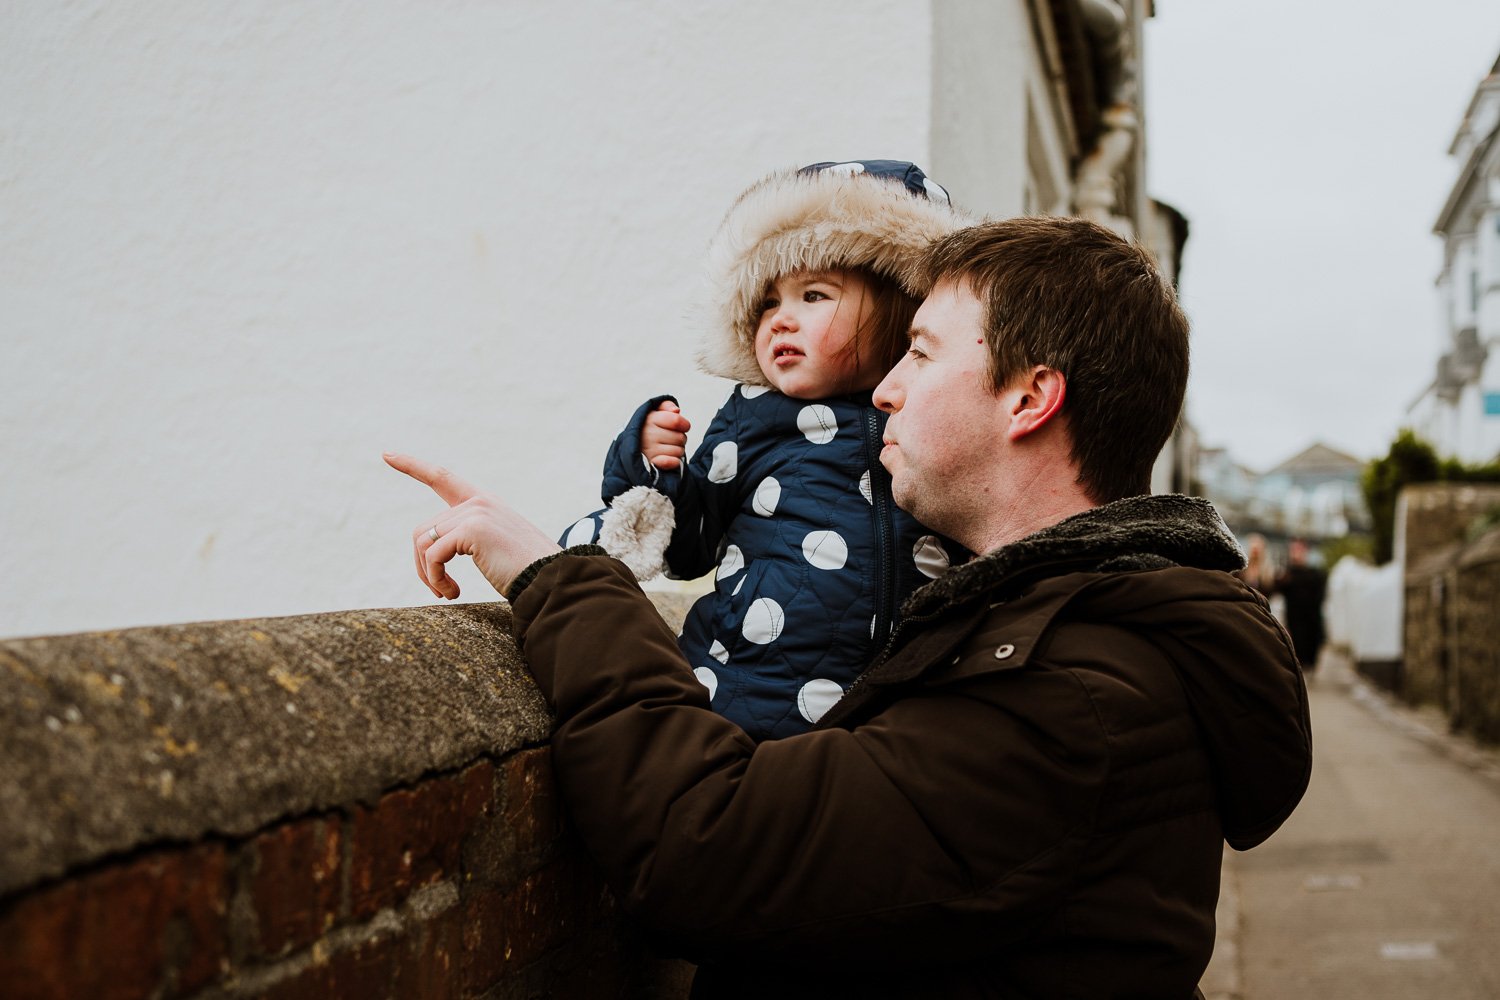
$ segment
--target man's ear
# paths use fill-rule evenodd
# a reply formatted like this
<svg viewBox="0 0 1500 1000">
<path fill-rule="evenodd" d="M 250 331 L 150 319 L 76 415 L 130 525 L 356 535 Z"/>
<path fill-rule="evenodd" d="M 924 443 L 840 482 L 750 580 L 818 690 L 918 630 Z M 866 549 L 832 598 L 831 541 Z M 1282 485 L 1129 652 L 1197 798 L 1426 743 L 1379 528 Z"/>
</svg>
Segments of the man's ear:
<svg viewBox="0 0 1500 1000">
<path fill-rule="evenodd" d="M 1007 436 L 1011 440 L 1017 440 L 1042 428 L 1060 412 L 1066 396 L 1066 380 L 1062 372 L 1038 364 L 1029 373 L 1017 379 L 1011 391 L 1011 406 Z"/>
</svg>

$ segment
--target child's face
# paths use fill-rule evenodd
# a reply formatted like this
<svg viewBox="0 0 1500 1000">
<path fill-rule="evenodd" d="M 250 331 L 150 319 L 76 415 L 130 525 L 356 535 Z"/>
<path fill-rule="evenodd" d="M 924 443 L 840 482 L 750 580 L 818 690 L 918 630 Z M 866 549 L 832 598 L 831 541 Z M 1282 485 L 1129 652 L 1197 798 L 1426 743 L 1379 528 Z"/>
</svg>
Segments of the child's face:
<svg viewBox="0 0 1500 1000">
<path fill-rule="evenodd" d="M 755 350 L 758 363 L 771 386 L 791 398 L 815 399 L 872 389 L 885 374 L 883 367 L 871 359 L 868 349 L 857 356 L 851 345 L 856 333 L 869 319 L 873 301 L 867 283 L 856 273 L 842 270 L 797 272 L 777 279 L 767 293 L 756 335 Z"/>
</svg>

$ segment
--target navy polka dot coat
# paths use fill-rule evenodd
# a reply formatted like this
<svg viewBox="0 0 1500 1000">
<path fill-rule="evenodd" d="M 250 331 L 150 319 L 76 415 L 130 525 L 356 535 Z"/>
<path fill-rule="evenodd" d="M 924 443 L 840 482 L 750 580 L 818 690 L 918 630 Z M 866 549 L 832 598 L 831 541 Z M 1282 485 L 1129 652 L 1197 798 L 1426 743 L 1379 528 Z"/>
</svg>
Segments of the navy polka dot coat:
<svg viewBox="0 0 1500 1000">
<path fill-rule="evenodd" d="M 792 399 L 765 387 L 740 384 L 717 413 L 685 471 L 661 472 L 648 464 L 638 448 L 645 417 L 670 395 L 657 397 L 640 406 L 606 457 L 602 494 L 606 503 L 635 486 L 650 486 L 669 497 L 675 510 L 675 525 L 665 557 L 670 575 L 687 580 L 715 570 L 714 590 L 695 602 L 678 643 L 701 682 L 710 690 L 713 707 L 759 741 L 805 732 L 837 701 L 886 640 L 901 602 L 917 587 L 946 571 L 955 556 L 967 556 L 960 548 L 928 531 L 892 503 L 889 477 L 878 458 L 886 415 L 872 405 L 870 392 L 813 401 Z M 601 512 L 580 521 L 563 536 L 567 545 L 598 539 Z"/>
</svg>

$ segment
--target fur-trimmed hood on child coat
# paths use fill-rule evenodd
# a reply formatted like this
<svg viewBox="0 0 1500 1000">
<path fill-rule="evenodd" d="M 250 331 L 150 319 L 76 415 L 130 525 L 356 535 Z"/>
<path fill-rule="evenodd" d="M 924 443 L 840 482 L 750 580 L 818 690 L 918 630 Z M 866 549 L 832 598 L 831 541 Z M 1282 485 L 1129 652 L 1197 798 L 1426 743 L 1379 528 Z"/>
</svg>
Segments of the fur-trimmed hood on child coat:
<svg viewBox="0 0 1500 1000">
<path fill-rule="evenodd" d="M 926 293 L 915 265 L 932 241 L 978 221 L 952 206 L 948 192 L 914 164 L 894 159 L 820 163 L 776 172 L 749 187 L 731 207 L 707 250 L 712 318 L 698 362 L 706 373 L 757 386 L 769 385 L 755 358 L 754 343 L 762 302 L 771 281 L 802 269 L 863 268 L 896 282 L 907 293 L 920 297 Z"/>
</svg>

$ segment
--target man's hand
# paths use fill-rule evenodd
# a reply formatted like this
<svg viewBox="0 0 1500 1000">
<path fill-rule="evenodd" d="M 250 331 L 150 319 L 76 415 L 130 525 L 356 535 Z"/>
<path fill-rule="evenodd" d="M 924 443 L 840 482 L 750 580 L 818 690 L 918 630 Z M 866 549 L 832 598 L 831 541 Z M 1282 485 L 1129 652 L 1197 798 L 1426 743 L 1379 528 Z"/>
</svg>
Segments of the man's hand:
<svg viewBox="0 0 1500 1000">
<path fill-rule="evenodd" d="M 640 450 L 649 462 L 658 469 L 669 471 L 679 468 L 685 459 L 686 433 L 690 428 L 690 422 L 682 415 L 678 406 L 669 400 L 664 400 L 654 411 L 647 415 L 641 432 Z"/>
<path fill-rule="evenodd" d="M 520 571 L 537 559 L 559 551 L 559 546 L 492 494 L 483 493 L 440 466 L 407 455 L 387 453 L 383 456 L 388 465 L 430 487 L 449 506 L 445 512 L 423 523 L 412 533 L 417 573 L 435 596 L 452 600 L 459 596 L 460 586 L 445 572 L 445 564 L 457 555 L 469 555 L 485 578 L 502 594 Z"/>
</svg>

